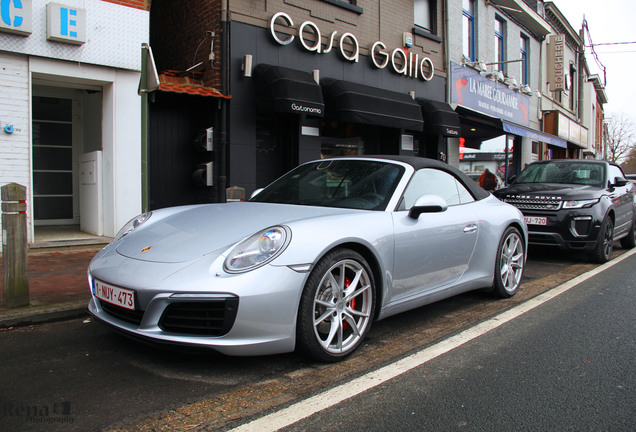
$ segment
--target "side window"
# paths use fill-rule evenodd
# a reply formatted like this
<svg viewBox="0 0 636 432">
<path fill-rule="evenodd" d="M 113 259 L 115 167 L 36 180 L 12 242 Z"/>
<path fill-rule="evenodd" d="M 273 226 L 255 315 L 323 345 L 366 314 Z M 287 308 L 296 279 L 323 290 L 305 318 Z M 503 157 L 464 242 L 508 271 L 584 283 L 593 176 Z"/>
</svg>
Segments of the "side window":
<svg viewBox="0 0 636 432">
<path fill-rule="evenodd" d="M 474 201 L 474 199 L 468 190 L 450 174 L 434 169 L 426 168 L 416 172 L 410 182 L 405 191 L 400 209 L 408 210 L 413 206 L 417 198 L 425 194 L 431 194 L 441 196 L 450 206 L 462 204 Z"/>
<path fill-rule="evenodd" d="M 609 165 L 609 182 L 614 183 L 616 177 L 625 177 L 621 169 L 613 165 Z"/>
</svg>

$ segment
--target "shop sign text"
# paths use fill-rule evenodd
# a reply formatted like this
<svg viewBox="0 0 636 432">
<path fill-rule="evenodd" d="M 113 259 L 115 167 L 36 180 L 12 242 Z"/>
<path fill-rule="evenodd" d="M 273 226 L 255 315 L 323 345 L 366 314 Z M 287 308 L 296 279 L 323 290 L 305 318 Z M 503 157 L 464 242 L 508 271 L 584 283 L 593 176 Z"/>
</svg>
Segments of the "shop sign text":
<svg viewBox="0 0 636 432">
<path fill-rule="evenodd" d="M 30 35 L 32 32 L 32 0 L 0 0 L 0 31 L 26 36 Z"/>
<path fill-rule="evenodd" d="M 456 103 L 489 115 L 523 125 L 528 125 L 529 96 L 514 91 L 503 85 L 486 78 L 458 64 L 451 62 L 451 103 Z"/>
<path fill-rule="evenodd" d="M 85 9 L 67 6 L 57 3 L 49 3 L 46 5 L 47 13 L 47 40 L 65 43 L 80 45 L 86 42 L 86 13 Z M 14 34 L 22 36 L 29 36 L 33 33 L 32 24 L 32 0 L 0 0 L 0 31 Z"/>
<path fill-rule="evenodd" d="M 433 78 L 435 70 L 433 63 L 428 57 L 420 58 L 419 54 L 408 52 L 401 48 L 396 48 L 389 53 L 383 41 L 376 41 L 370 48 L 370 55 L 372 64 L 381 70 L 390 64 L 393 71 L 399 74 L 413 78 L 420 78 L 428 81 Z M 320 54 L 326 54 L 332 51 L 337 42 L 340 53 L 345 60 L 358 63 L 360 55 L 359 43 L 355 35 L 349 32 L 344 33 L 338 37 L 338 31 L 334 31 L 330 34 L 328 44 L 323 47 L 321 30 L 313 21 L 305 21 L 297 29 L 298 38 L 302 46 L 308 51 Z M 281 45 L 290 45 L 297 36 L 290 35 L 283 39 L 275 31 L 275 24 L 294 27 L 293 21 L 289 15 L 283 12 L 278 12 L 271 17 L 270 24 L 270 31 L 274 40 Z M 303 36 L 307 32 L 312 32 L 315 42 L 309 44 Z"/>
<path fill-rule="evenodd" d="M 548 35 L 548 71 L 549 89 L 554 92 L 567 90 L 566 83 L 564 53 L 565 35 L 561 34 Z"/>
</svg>

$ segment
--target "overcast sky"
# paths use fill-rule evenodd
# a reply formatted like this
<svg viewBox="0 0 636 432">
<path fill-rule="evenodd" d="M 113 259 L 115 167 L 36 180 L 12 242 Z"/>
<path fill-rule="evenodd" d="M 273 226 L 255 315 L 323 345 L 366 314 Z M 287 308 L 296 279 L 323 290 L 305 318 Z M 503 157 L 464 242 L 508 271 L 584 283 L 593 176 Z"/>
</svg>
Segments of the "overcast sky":
<svg viewBox="0 0 636 432">
<path fill-rule="evenodd" d="M 630 44 L 610 45 L 600 45 L 595 47 L 599 59 L 606 69 L 606 91 L 609 103 L 605 105 L 606 118 L 613 113 L 623 113 L 636 121 L 636 87 L 634 83 L 636 75 L 636 0 L 552 0 L 568 20 L 573 28 L 577 31 L 581 30 L 584 16 L 587 24 L 593 44 L 635 42 Z M 593 58 L 590 48 L 586 48 L 586 56 L 588 64 L 592 73 L 597 73 L 603 80 L 603 75 Z M 586 35 L 585 43 L 589 46 L 589 40 Z"/>
</svg>

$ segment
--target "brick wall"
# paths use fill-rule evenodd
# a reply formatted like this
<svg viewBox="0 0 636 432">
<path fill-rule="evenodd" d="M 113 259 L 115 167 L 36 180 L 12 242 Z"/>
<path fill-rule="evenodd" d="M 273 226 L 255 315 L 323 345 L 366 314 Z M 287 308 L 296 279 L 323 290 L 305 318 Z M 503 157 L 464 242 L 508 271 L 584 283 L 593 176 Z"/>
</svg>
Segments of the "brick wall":
<svg viewBox="0 0 636 432">
<path fill-rule="evenodd" d="M 278 12 L 285 12 L 291 17 L 296 28 L 303 22 L 309 20 L 315 23 L 321 31 L 324 46 L 328 43 L 328 38 L 333 31 L 338 31 L 338 35 L 348 32 L 354 34 L 358 41 L 361 55 L 368 55 L 370 46 L 379 39 L 386 44 L 388 52 L 403 45 L 403 32 L 412 32 L 414 25 L 414 8 L 412 0 L 396 0 L 389 2 L 385 0 L 358 1 L 358 5 L 363 9 L 362 15 L 329 3 L 317 0 L 269 0 L 265 2 L 256 2 L 249 0 L 235 0 L 230 3 L 232 20 L 267 28 L 271 17 Z M 414 45 L 420 48 L 424 55 L 429 57 L 435 65 L 436 71 L 445 76 L 444 44 L 414 34 Z M 444 38 L 444 0 L 437 0 L 436 35 Z M 419 53 L 419 48 L 413 48 L 413 52 Z"/>
<path fill-rule="evenodd" d="M 150 12 L 150 41 L 158 71 L 169 70 L 184 71 L 201 62 L 205 64 L 196 70 L 203 73 L 204 85 L 220 88 L 220 57 L 221 41 L 220 18 L 220 1 L 200 0 L 188 0 L 186 8 L 181 3 L 168 0 L 153 0 Z M 212 41 L 214 53 L 213 60 L 209 60 Z"/>
<path fill-rule="evenodd" d="M 150 2 L 152 0 L 102 0 L 104 1 L 134 8 L 142 10 L 149 10 Z"/>
</svg>

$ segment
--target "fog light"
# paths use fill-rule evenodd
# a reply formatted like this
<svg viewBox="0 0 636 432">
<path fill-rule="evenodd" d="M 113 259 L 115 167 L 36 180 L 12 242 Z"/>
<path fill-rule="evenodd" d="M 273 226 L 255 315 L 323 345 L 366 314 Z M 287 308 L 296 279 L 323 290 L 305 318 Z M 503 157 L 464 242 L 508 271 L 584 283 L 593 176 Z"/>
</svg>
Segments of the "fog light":
<svg viewBox="0 0 636 432">
<path fill-rule="evenodd" d="M 573 236 L 579 238 L 588 236 L 590 232 L 592 225 L 592 216 L 578 216 L 573 218 L 572 217 L 571 226 L 570 230 Z"/>
</svg>

